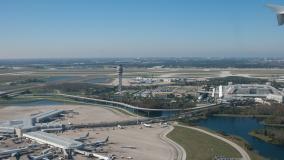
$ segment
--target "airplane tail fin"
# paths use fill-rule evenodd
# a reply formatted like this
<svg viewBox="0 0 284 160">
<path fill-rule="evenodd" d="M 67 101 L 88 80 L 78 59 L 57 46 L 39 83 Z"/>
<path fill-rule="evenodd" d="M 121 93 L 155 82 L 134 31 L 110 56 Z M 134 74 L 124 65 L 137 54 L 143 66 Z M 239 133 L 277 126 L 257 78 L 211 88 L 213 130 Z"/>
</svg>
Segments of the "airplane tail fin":
<svg viewBox="0 0 284 160">
<path fill-rule="evenodd" d="M 105 140 L 105 142 L 108 142 L 109 138 L 109 135 Z"/>
<path fill-rule="evenodd" d="M 33 160 L 33 158 L 29 153 L 27 156 L 29 160 Z"/>
</svg>

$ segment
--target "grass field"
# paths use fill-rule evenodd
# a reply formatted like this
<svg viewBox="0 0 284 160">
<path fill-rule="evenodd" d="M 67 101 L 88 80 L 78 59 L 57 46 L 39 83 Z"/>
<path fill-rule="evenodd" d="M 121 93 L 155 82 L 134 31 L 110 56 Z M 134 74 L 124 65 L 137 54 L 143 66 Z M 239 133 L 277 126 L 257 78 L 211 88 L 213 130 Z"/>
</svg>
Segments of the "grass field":
<svg viewBox="0 0 284 160">
<path fill-rule="evenodd" d="M 272 141 L 272 138 L 269 137 L 262 134 L 259 134 L 255 132 L 257 131 L 252 131 L 248 134 L 254 137 L 269 143 L 270 142 Z"/>
<path fill-rule="evenodd" d="M 244 139 L 242 137 L 234 136 L 230 135 L 226 136 L 223 135 L 223 136 L 224 137 L 229 140 L 237 144 L 243 148 L 249 155 L 252 160 L 268 160 L 267 158 L 263 157 L 253 150 L 253 148 L 251 148 L 250 144 Z M 219 135 L 221 136 L 222 136 L 222 135 Z"/>
<path fill-rule="evenodd" d="M 193 160 L 191 159 L 202 160 L 210 160 L 216 155 L 222 155 L 228 157 L 240 158 L 242 156 L 235 149 L 228 144 L 223 142 L 222 141 L 203 133 L 190 129 L 177 126 L 176 125 L 175 129 L 167 136 L 179 144 L 186 150 L 187 156 L 187 160 Z"/>
</svg>

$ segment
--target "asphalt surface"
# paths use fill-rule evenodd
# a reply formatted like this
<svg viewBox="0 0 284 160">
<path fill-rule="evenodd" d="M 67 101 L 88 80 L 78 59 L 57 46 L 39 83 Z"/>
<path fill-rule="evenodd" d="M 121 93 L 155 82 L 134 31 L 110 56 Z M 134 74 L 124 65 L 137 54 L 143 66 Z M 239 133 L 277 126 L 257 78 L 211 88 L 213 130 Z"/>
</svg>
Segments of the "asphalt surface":
<svg viewBox="0 0 284 160">
<path fill-rule="evenodd" d="M 186 160 L 186 152 L 183 147 L 182 147 L 178 144 L 172 140 L 167 137 L 167 133 L 168 135 L 174 128 L 173 126 L 169 126 L 169 129 L 168 129 L 164 131 L 160 134 L 160 139 L 161 139 L 166 143 L 170 144 L 175 150 L 176 152 L 171 154 L 171 157 L 167 158 L 170 160 Z"/>
</svg>

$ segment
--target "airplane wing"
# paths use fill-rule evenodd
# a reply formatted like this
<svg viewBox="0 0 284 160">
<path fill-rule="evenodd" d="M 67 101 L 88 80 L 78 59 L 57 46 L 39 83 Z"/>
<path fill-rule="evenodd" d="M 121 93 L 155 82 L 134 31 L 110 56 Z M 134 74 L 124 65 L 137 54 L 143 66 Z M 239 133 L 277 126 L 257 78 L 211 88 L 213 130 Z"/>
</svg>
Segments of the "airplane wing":
<svg viewBox="0 0 284 160">
<path fill-rule="evenodd" d="M 284 14 L 284 6 L 271 4 L 267 4 L 266 6 L 271 9 L 278 14 Z"/>
<path fill-rule="evenodd" d="M 277 5 L 271 4 L 267 4 L 266 6 L 271 9 L 275 12 L 276 12 L 277 16 L 278 23 L 279 25 L 283 25 L 284 23 L 284 6 Z"/>
</svg>

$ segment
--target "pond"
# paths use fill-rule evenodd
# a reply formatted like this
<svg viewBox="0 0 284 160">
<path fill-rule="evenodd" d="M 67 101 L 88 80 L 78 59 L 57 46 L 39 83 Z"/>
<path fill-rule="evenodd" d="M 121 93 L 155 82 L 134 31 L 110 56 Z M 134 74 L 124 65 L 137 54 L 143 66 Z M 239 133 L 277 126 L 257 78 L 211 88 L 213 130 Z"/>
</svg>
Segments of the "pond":
<svg viewBox="0 0 284 160">
<path fill-rule="evenodd" d="M 241 137 L 247 141 L 253 148 L 256 152 L 263 156 L 272 160 L 284 160 L 284 145 L 278 145 L 270 144 L 253 137 L 249 135 L 249 132 L 255 129 L 261 128 L 265 127 L 260 123 L 260 121 L 255 118 L 239 117 L 218 117 L 213 116 L 203 120 L 199 120 L 199 121 L 195 123 L 200 126 L 208 128 L 212 130 L 225 132 L 223 133 L 227 134 L 234 135 Z"/>
</svg>

